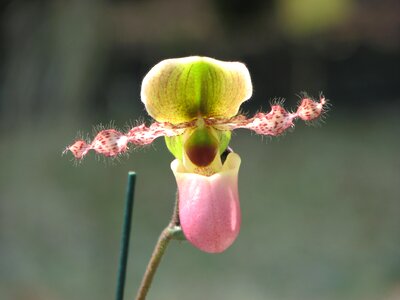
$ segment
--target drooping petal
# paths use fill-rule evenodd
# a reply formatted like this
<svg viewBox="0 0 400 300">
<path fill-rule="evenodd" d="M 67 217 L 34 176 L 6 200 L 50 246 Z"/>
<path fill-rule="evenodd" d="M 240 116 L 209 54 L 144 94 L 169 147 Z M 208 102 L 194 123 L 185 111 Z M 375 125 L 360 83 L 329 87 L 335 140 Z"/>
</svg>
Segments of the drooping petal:
<svg viewBox="0 0 400 300">
<path fill-rule="evenodd" d="M 179 214 L 181 226 L 187 240 L 195 246 L 203 251 L 211 253 L 218 253 L 227 249 L 235 240 L 240 230 L 241 216 L 240 210 L 237 179 L 241 160 L 239 156 L 235 153 L 230 153 L 227 158 L 220 172 L 210 176 L 205 176 L 193 173 L 188 173 L 185 169 L 181 161 L 177 159 L 172 162 L 171 167 L 174 173 L 177 182 L 179 195 Z"/>
<path fill-rule="evenodd" d="M 261 112 L 256 114 L 254 117 L 248 119 L 244 116 L 240 115 L 234 117 L 230 119 L 209 119 L 205 120 L 207 125 L 215 128 L 219 130 L 232 130 L 240 128 L 245 128 L 253 131 L 258 134 L 262 135 L 277 136 L 283 134 L 288 129 L 294 126 L 294 121 L 299 118 L 305 121 L 312 121 L 319 118 L 324 112 L 326 110 L 327 102 L 325 98 L 322 95 L 319 102 L 315 101 L 308 97 L 302 99 L 296 113 L 291 113 L 287 111 L 279 104 L 273 105 L 270 112 L 266 113 Z"/>
<path fill-rule="evenodd" d="M 82 159 L 87 154 L 89 150 L 92 150 L 99 154 L 109 157 L 113 157 L 126 152 L 128 149 L 128 144 L 131 143 L 138 146 L 146 145 L 152 143 L 157 138 L 161 136 L 169 136 L 169 137 L 183 134 L 186 129 L 191 127 L 194 124 L 187 123 L 176 125 L 165 123 L 158 123 L 156 122 L 147 127 L 143 124 L 132 128 L 126 134 L 113 129 L 108 129 L 99 131 L 91 143 L 87 143 L 83 140 L 78 140 L 73 144 L 67 147 L 64 151 L 64 153 L 70 151 L 76 159 Z"/>
<path fill-rule="evenodd" d="M 153 67 L 143 80 L 141 92 L 141 100 L 145 104 L 147 112 L 157 121 L 176 124 L 190 121 L 198 117 L 230 118 L 236 115 L 242 102 L 250 98 L 252 94 L 252 85 L 249 72 L 244 64 L 237 62 L 225 62 L 206 57 L 193 56 L 189 57 L 164 60 Z"/>
</svg>

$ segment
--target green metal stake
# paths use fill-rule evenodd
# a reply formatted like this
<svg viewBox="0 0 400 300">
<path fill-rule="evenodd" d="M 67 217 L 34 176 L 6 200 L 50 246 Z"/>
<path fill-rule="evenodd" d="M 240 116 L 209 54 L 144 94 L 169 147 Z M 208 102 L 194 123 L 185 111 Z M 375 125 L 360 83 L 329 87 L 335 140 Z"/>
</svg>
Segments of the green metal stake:
<svg viewBox="0 0 400 300">
<path fill-rule="evenodd" d="M 124 222 L 122 230 L 121 245 L 119 263 L 116 296 L 116 300 L 123 300 L 126 275 L 127 264 L 129 248 L 130 234 L 132 218 L 132 214 L 134 201 L 134 192 L 136 177 L 136 172 L 128 172 L 128 181 L 126 193 L 125 203 L 124 218 Z"/>
</svg>

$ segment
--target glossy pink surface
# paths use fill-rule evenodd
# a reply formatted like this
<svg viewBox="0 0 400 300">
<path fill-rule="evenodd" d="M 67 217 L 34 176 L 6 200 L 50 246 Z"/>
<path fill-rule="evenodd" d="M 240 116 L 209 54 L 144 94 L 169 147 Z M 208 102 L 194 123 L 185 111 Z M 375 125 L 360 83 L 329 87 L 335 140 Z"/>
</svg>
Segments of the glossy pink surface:
<svg viewBox="0 0 400 300">
<path fill-rule="evenodd" d="M 179 195 L 179 213 L 182 229 L 188 241 L 203 251 L 211 253 L 218 253 L 227 249 L 234 241 L 239 233 L 241 220 L 237 180 L 240 163 L 240 158 L 236 153 L 231 153 L 227 158 L 220 172 L 210 176 L 205 176 L 193 173 L 187 173 L 179 160 L 172 161 L 171 167 L 177 180 Z"/>
</svg>

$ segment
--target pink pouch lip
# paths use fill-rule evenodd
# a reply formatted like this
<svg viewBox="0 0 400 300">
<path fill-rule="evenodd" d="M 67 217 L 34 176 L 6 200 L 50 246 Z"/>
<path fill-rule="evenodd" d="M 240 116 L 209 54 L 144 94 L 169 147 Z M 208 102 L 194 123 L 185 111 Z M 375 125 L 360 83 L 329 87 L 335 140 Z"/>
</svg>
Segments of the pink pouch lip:
<svg viewBox="0 0 400 300">
<path fill-rule="evenodd" d="M 235 240 L 240 230 L 241 218 L 238 189 L 238 173 L 241 161 L 239 155 L 235 153 L 230 153 L 223 165 L 220 171 L 210 176 L 206 176 L 187 172 L 181 161 L 177 159 L 171 163 L 171 168 L 174 173 L 177 182 L 179 195 L 179 216 L 183 232 L 188 241 L 196 247 L 203 251 L 210 253 L 220 253 L 227 249 Z"/>
</svg>

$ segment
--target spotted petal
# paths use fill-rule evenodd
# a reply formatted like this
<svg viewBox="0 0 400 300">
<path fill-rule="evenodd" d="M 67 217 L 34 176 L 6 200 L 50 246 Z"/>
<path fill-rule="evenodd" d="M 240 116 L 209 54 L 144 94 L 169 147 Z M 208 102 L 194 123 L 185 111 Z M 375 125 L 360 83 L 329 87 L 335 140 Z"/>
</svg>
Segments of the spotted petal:
<svg viewBox="0 0 400 300">
<path fill-rule="evenodd" d="M 314 121 L 322 117 L 327 110 L 328 102 L 322 94 L 319 100 L 319 102 L 307 96 L 302 98 L 296 112 L 292 113 L 287 111 L 279 104 L 273 105 L 270 112 L 268 113 L 259 112 L 253 117 L 249 119 L 242 115 L 236 116 L 230 119 L 210 119 L 206 120 L 206 124 L 220 130 L 232 130 L 240 128 L 243 128 L 251 130 L 258 134 L 262 135 L 277 136 L 282 134 L 290 128 L 294 127 L 294 122 L 297 118 L 307 122 Z"/>
<path fill-rule="evenodd" d="M 136 146 L 142 146 L 150 144 L 157 138 L 162 136 L 169 137 L 180 136 L 186 129 L 194 125 L 190 123 L 183 123 L 178 125 L 174 125 L 169 123 L 161 123 L 155 122 L 148 127 L 143 124 L 132 128 L 126 133 L 120 132 L 114 129 L 108 129 L 99 131 L 92 141 L 89 143 L 81 139 L 66 147 L 64 153 L 70 151 L 76 159 L 82 159 L 91 149 L 97 153 L 107 157 L 114 157 L 127 151 L 130 143 Z"/>
</svg>

